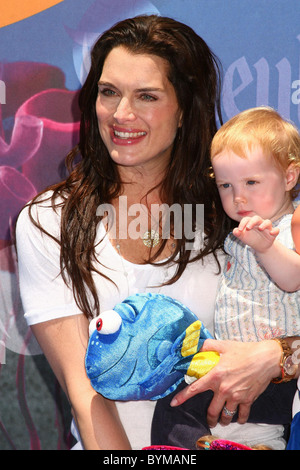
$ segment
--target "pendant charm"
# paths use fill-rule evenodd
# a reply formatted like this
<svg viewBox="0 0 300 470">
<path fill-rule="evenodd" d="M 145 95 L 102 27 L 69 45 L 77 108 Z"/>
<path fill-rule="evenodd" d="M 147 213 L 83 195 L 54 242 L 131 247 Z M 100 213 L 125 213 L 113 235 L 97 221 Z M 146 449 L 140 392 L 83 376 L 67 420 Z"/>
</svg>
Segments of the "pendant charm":
<svg viewBox="0 0 300 470">
<path fill-rule="evenodd" d="M 159 233 L 154 230 L 150 230 L 152 231 L 146 231 L 143 236 L 142 238 L 144 245 L 148 247 L 149 248 L 154 247 L 159 243 L 160 239 Z"/>
</svg>

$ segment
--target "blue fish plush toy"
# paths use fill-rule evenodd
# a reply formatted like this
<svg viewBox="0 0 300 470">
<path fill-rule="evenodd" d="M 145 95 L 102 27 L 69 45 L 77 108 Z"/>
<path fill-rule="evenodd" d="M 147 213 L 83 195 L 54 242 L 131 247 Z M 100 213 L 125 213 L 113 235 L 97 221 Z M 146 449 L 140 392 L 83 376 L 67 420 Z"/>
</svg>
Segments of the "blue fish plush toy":
<svg viewBox="0 0 300 470">
<path fill-rule="evenodd" d="M 161 294 L 146 293 L 133 295 L 116 305 L 113 310 L 105 311 L 90 323 L 90 336 L 85 361 L 86 371 L 94 389 L 107 398 L 114 400 L 156 400 L 165 396 L 175 390 L 179 383 L 183 381 L 186 375 L 196 379 L 207 373 L 219 360 L 218 352 L 199 352 L 205 339 L 212 337 L 196 316 L 189 309 L 179 302 L 171 298 Z"/>
</svg>

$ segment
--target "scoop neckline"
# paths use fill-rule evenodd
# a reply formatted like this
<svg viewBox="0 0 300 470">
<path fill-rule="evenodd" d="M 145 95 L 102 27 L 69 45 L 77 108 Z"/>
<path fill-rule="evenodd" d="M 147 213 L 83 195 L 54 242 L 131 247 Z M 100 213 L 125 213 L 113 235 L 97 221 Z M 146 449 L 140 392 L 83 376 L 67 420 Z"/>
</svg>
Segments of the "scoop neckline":
<svg viewBox="0 0 300 470">
<path fill-rule="evenodd" d="M 149 269 L 153 268 L 154 264 L 144 263 L 140 263 L 142 264 L 135 263 L 127 259 L 120 254 L 118 252 L 114 247 L 111 242 L 108 236 L 108 234 L 102 222 L 103 221 L 100 222 L 101 228 L 99 231 L 100 239 L 100 243 L 106 242 L 106 244 L 116 257 L 123 262 L 128 265 L 138 269 L 142 269 L 144 268 Z M 154 265 L 158 267 L 163 267 L 164 263 L 170 259 L 168 258 L 163 258 L 165 259 L 159 261 Z M 104 236 L 101 235 L 103 234 Z"/>
</svg>

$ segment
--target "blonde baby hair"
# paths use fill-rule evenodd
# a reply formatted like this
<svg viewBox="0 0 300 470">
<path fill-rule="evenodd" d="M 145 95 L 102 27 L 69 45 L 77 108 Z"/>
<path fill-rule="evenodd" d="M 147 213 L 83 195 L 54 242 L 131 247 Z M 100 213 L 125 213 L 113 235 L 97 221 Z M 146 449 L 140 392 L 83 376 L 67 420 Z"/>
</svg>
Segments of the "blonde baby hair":
<svg viewBox="0 0 300 470">
<path fill-rule="evenodd" d="M 246 110 L 238 114 L 225 123 L 217 132 L 212 140 L 211 149 L 211 159 L 225 150 L 231 150 L 242 158 L 246 158 L 247 151 L 259 146 L 266 156 L 271 156 L 279 167 L 284 171 L 292 164 L 300 169 L 300 136 L 298 130 L 292 123 L 285 120 L 272 108 L 263 106 Z M 291 191 L 291 198 L 295 200 L 300 190 L 298 186 L 300 178 L 299 176 L 297 184 Z"/>
</svg>

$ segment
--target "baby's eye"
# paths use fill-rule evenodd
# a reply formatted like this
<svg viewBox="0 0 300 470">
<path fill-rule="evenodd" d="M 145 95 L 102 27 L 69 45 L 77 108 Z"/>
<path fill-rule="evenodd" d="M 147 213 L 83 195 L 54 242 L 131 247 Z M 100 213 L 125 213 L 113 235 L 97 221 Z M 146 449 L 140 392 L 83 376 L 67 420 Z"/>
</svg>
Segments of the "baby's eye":
<svg viewBox="0 0 300 470">
<path fill-rule="evenodd" d="M 218 187 L 222 189 L 226 189 L 230 187 L 231 186 L 230 183 L 221 183 L 223 184 L 219 184 Z"/>
<path fill-rule="evenodd" d="M 250 180 L 246 182 L 248 183 L 246 184 L 251 185 L 255 185 L 257 182 L 253 180 Z"/>
</svg>

